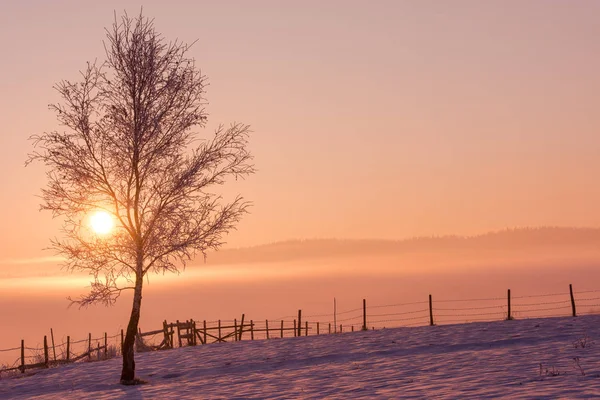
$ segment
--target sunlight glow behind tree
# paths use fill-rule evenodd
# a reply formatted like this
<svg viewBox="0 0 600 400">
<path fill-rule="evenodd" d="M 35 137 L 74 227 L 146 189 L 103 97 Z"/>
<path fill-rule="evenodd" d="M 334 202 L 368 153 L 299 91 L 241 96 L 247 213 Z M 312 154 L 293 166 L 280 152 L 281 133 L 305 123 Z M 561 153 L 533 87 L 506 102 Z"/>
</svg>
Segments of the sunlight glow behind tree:
<svg viewBox="0 0 600 400">
<path fill-rule="evenodd" d="M 114 226 L 114 222 L 112 216 L 108 212 L 102 211 L 98 211 L 91 215 L 90 220 L 90 225 L 93 231 L 97 234 L 101 235 L 105 235 L 109 234 L 112 230 Z"/>
<path fill-rule="evenodd" d="M 122 384 L 135 384 L 134 343 L 140 316 L 143 282 L 148 273 L 180 272 L 185 263 L 199 253 L 205 255 L 208 249 L 218 249 L 224 242 L 224 237 L 248 210 L 249 203 L 239 196 L 227 203 L 215 191 L 215 187 L 224 184 L 228 178 L 242 178 L 254 172 L 252 157 L 247 149 L 249 130 L 247 125 L 233 124 L 227 129 L 221 125 L 208 140 L 200 140 L 194 130 L 205 125 L 207 117 L 204 108 L 206 79 L 187 55 L 190 46 L 177 42 L 166 42 L 155 30 L 153 22 L 140 14 L 137 18 L 123 17 L 107 30 L 106 61 L 100 65 L 88 63 L 79 82 L 62 81 L 55 86 L 63 102 L 50 106 L 65 129 L 32 136 L 35 148 L 28 161 L 41 161 L 47 168 L 47 187 L 42 190 L 43 208 L 64 219 L 63 238 L 52 240 L 52 247 L 64 258 L 67 270 L 88 272 L 93 278 L 90 292 L 73 302 L 83 307 L 96 303 L 112 305 L 124 290 L 133 290 L 133 305 L 123 346 Z M 87 235 L 86 217 L 101 207 L 107 214 L 94 214 L 91 224 L 97 235 Z M 110 235 L 98 236 L 110 232 L 112 220 L 116 224 Z"/>
</svg>

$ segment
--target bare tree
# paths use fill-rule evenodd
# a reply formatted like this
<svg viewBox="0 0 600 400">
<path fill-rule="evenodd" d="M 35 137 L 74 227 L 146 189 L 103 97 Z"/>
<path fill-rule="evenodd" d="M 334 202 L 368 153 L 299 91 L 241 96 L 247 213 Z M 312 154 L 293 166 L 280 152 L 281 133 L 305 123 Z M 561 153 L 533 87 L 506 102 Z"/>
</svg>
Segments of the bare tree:
<svg viewBox="0 0 600 400">
<path fill-rule="evenodd" d="M 42 190 L 42 208 L 64 219 L 63 237 L 52 241 L 52 247 L 66 259 L 65 266 L 69 271 L 87 271 L 93 278 L 90 293 L 71 301 L 83 307 L 96 303 L 112 305 L 124 290 L 133 290 L 133 304 L 124 342 L 121 381 L 124 385 L 141 382 L 135 377 L 134 342 L 138 327 L 144 278 L 150 272 L 179 272 L 194 255 L 221 247 L 225 236 L 248 210 L 249 204 L 239 196 L 228 203 L 213 191 L 231 177 L 244 177 L 255 172 L 248 148 L 249 126 L 236 123 L 227 128 L 220 126 L 209 140 L 200 140 L 192 129 L 205 126 L 205 78 L 187 55 L 190 46 L 177 42 L 167 42 L 156 31 L 152 21 L 142 16 L 131 18 L 125 15 L 106 30 L 106 62 L 88 64 L 78 82 L 62 81 L 55 86 L 62 99 L 61 103 L 50 105 L 65 130 L 33 135 L 35 150 L 29 155 L 28 162 L 41 161 L 47 168 L 47 187 Z M 116 227 L 110 235 L 98 235 L 91 231 L 86 218 L 96 210 L 103 210 L 113 217 Z"/>
</svg>

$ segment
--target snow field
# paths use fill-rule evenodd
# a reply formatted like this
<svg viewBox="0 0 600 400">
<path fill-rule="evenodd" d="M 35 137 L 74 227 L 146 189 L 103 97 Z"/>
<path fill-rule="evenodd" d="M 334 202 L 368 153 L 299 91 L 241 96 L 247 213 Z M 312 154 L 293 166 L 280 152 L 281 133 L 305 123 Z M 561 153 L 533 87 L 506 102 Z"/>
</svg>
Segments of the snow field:
<svg viewBox="0 0 600 400">
<path fill-rule="evenodd" d="M 490 322 L 413 328 L 397 328 L 319 336 L 215 344 L 157 352 L 136 354 L 137 375 L 150 383 L 128 388 L 118 385 L 121 359 L 73 364 L 45 370 L 37 370 L 17 378 L 0 379 L 0 399 L 196 399 L 271 398 L 284 399 L 437 398 L 499 398 L 524 399 L 600 397 L 600 340 L 600 316 L 584 316 Z"/>
</svg>

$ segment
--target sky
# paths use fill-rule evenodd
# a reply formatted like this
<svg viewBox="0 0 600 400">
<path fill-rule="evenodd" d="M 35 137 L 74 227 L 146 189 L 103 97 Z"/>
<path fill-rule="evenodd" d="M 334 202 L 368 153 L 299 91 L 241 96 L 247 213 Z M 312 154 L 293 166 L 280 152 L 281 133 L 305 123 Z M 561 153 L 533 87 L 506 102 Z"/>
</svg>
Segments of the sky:
<svg viewBox="0 0 600 400">
<path fill-rule="evenodd" d="M 233 182 L 222 188 L 226 196 L 240 193 L 254 204 L 251 212 L 228 238 L 228 247 L 250 246 L 294 238 L 370 238 L 399 239 L 413 236 L 455 234 L 470 235 L 511 227 L 536 226 L 600 226 L 600 188 L 597 177 L 600 166 L 600 113 L 596 112 L 600 99 L 600 1 L 251 1 L 175 1 L 143 1 L 144 15 L 155 18 L 155 26 L 166 38 L 198 43 L 189 51 L 211 82 L 207 92 L 209 120 L 201 135 L 209 135 L 220 123 L 241 122 L 252 125 L 251 147 L 258 172 L 243 182 Z M 0 34 L 3 54 L 0 66 L 0 166 L 2 186 L 0 193 L 0 260 L 5 265 L 51 254 L 42 251 L 50 238 L 59 235 L 60 222 L 38 211 L 40 189 L 46 184 L 42 165 L 23 166 L 32 146 L 28 136 L 60 128 L 47 105 L 59 99 L 51 86 L 63 79 L 75 80 L 87 61 L 103 60 L 104 29 L 112 23 L 114 12 L 136 14 L 142 5 L 140 1 L 59 1 L 25 0 L 0 2 Z"/>
</svg>

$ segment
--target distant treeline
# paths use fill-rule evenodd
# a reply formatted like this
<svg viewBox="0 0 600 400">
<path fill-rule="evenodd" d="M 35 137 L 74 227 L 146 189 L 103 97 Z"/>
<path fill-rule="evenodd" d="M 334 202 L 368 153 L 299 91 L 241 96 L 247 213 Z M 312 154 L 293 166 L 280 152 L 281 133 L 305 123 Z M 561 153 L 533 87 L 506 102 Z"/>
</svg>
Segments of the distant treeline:
<svg viewBox="0 0 600 400">
<path fill-rule="evenodd" d="M 417 252 L 437 252 L 453 250 L 491 250 L 498 249 L 513 250 L 550 247 L 554 249 L 567 247 L 600 248 L 600 228 L 581 228 L 541 227 L 539 228 L 524 228 L 508 229 L 475 236 L 458 236 L 420 237 L 401 240 L 356 240 L 326 239 L 292 240 L 245 248 L 222 250 L 208 255 L 206 263 L 211 264 L 223 264 L 269 262 L 279 262 L 317 258 L 349 256 L 399 254 Z"/>
</svg>

